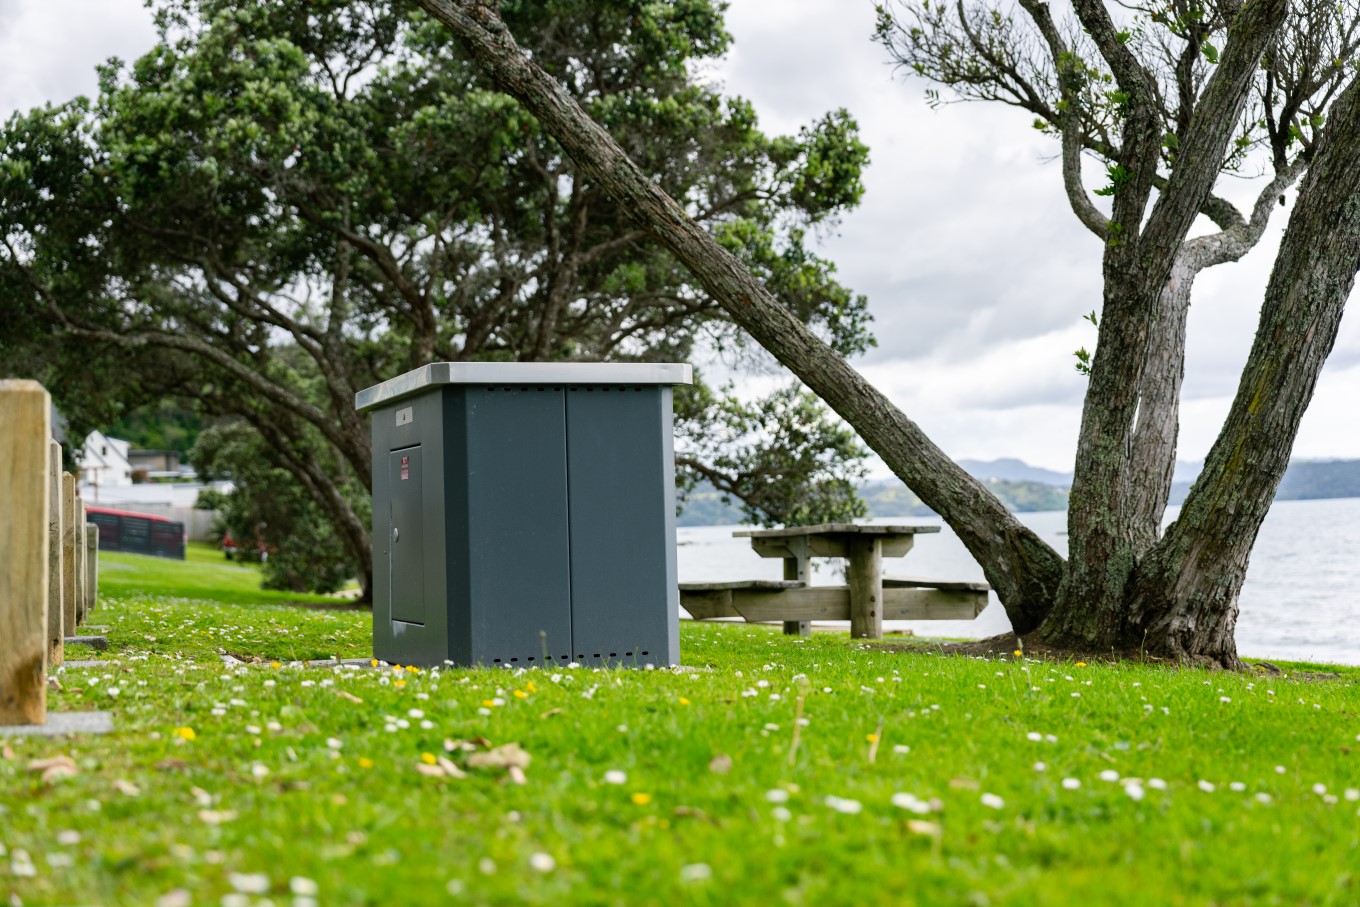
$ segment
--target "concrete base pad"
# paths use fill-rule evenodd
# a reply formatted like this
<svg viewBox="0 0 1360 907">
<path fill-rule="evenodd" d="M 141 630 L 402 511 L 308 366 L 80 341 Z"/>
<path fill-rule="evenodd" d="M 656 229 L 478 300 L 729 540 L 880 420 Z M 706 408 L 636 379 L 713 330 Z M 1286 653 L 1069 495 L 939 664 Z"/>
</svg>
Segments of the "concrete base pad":
<svg viewBox="0 0 1360 907">
<path fill-rule="evenodd" d="M 110 648 L 106 636 L 69 636 L 64 638 L 64 643 L 68 645 L 75 644 L 86 645 L 98 651 L 106 651 Z"/>
<path fill-rule="evenodd" d="M 92 712 L 48 712 L 46 723 L 41 725 L 28 725 L 0 726 L 0 737 L 35 737 L 58 736 L 73 734 L 103 734 L 113 731 L 112 713 L 107 711 L 96 711 Z"/>
</svg>

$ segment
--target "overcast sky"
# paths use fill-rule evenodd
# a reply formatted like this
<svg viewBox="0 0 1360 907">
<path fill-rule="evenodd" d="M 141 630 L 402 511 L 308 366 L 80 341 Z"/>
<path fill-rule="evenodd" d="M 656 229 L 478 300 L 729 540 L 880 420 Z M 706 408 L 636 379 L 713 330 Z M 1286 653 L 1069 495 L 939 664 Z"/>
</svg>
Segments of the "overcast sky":
<svg viewBox="0 0 1360 907">
<path fill-rule="evenodd" d="M 1080 317 L 1100 304 L 1100 243 L 1077 223 L 1065 203 L 1053 143 L 1035 132 L 1022 112 L 974 104 L 928 109 L 920 82 L 905 81 L 886 64 L 882 50 L 870 42 L 874 16 L 871 0 L 733 0 L 727 17 L 735 48 L 713 77 L 754 103 L 766 132 L 791 132 L 831 109 L 844 106 L 858 119 L 872 155 L 864 201 L 822 245 L 822 252 L 838 264 L 843 282 L 868 296 L 880 346 L 857 365 L 952 456 L 988 459 L 1011 455 L 1050 469 L 1071 470 L 1085 380 L 1074 371 L 1073 350 L 1094 345 L 1095 330 Z M 95 90 L 94 66 L 111 55 L 134 59 L 155 41 L 148 14 L 140 0 L 0 0 L 0 114 Z M 1254 334 L 1260 300 L 1287 211 L 1279 208 L 1266 239 L 1242 262 L 1210 269 L 1198 279 L 1189 324 L 1189 354 L 1182 420 L 1181 459 L 1202 459 L 1217 433 Z M 1348 314 L 1294 452 L 1300 457 L 1360 457 L 1360 420 L 1353 417 L 1360 390 L 1360 321 Z M 1239 181 L 1226 190 L 1243 202 L 1254 196 L 1253 186 Z"/>
</svg>

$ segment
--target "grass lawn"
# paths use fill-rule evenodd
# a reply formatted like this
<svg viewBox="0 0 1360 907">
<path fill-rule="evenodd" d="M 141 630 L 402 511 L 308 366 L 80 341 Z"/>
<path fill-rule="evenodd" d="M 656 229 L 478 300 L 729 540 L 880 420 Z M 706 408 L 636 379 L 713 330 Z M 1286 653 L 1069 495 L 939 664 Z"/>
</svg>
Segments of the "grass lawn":
<svg viewBox="0 0 1360 907">
<path fill-rule="evenodd" d="M 64 669 L 52 708 L 113 710 L 118 730 L 108 737 L 0 740 L 0 896 L 21 904 L 441 904 L 1175 904 L 1360 904 L 1360 670 L 1321 683 L 1294 676 L 1243 676 L 1135 665 L 1102 666 L 893 653 L 828 634 L 799 640 L 762 627 L 683 624 L 681 652 L 691 671 L 358 670 L 290 667 L 288 658 L 367 655 L 367 613 L 284 606 L 214 582 L 225 564 L 196 561 L 177 565 L 106 554 L 97 624 L 108 624 L 113 650 L 98 667 Z M 70 757 L 75 774 L 31 771 L 35 759 Z M 259 665 L 225 667 L 218 649 L 270 659 Z M 522 785 L 512 779 L 520 754 L 529 755 Z"/>
</svg>

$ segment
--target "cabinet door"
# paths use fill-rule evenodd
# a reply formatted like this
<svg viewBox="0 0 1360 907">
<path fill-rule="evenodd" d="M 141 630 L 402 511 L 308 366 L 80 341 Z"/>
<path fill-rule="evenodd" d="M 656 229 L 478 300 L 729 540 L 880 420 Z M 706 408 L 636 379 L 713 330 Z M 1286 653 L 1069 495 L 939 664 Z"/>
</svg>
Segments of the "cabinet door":
<svg viewBox="0 0 1360 907">
<path fill-rule="evenodd" d="M 474 662 L 523 666 L 571 660 L 570 574 L 566 476 L 566 436 L 563 392 L 559 387 L 470 387 L 466 394 L 468 537 L 465 571 Z M 458 576 L 459 564 L 450 571 Z"/>
<path fill-rule="evenodd" d="M 577 657 L 598 662 L 671 664 L 678 659 L 678 594 L 676 582 L 670 387 L 573 387 L 567 396 L 572 606 L 572 633 Z"/>
<path fill-rule="evenodd" d="M 425 566 L 424 552 L 422 470 L 421 447 L 414 446 L 389 453 L 390 516 L 388 531 L 391 616 L 393 620 L 424 625 L 426 611 L 424 574 Z"/>
</svg>

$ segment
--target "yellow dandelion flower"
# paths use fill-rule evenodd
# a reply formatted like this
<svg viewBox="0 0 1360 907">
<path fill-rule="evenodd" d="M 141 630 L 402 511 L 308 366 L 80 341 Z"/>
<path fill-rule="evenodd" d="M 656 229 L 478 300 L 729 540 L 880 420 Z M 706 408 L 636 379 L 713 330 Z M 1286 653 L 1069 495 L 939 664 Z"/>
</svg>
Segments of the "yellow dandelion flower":
<svg viewBox="0 0 1360 907">
<path fill-rule="evenodd" d="M 377 666 L 378 668 L 379 663 L 378 659 L 374 658 L 372 659 L 371 660 L 371 666 L 376 668 Z"/>
<path fill-rule="evenodd" d="M 406 685 L 406 681 L 401 679 L 397 679 L 393 684 L 394 687 L 401 688 Z"/>
<path fill-rule="evenodd" d="M 270 661 L 270 668 L 278 669 L 282 667 L 282 663 L 277 661 Z"/>
<path fill-rule="evenodd" d="M 187 741 L 191 741 L 196 739 L 196 732 L 190 727 L 185 726 L 176 728 L 173 732 L 174 736 L 181 738 Z"/>
<path fill-rule="evenodd" d="M 514 690 L 513 694 L 516 698 L 523 699 L 527 699 L 529 695 L 528 693 L 522 690 Z"/>
<path fill-rule="evenodd" d="M 878 742 L 879 738 L 877 734 L 873 733 L 868 733 L 870 734 L 866 734 L 866 741 L 870 743 L 874 743 Z"/>
<path fill-rule="evenodd" d="M 681 695 L 678 699 L 679 704 L 682 705 L 687 706 L 691 704 L 691 701 L 687 698 Z"/>
<path fill-rule="evenodd" d="M 1087 664 L 1083 661 L 1080 661 L 1076 662 L 1076 667 L 1085 667 Z"/>
<path fill-rule="evenodd" d="M 650 803 L 653 799 L 651 793 L 641 792 L 632 792 L 630 799 L 635 805 L 644 806 Z"/>
<path fill-rule="evenodd" d="M 536 685 L 533 681 L 529 681 L 526 685 L 527 692 L 533 693 L 537 691 Z"/>
<path fill-rule="evenodd" d="M 485 699 L 481 702 L 483 707 L 491 708 L 497 705 L 493 699 Z"/>
<path fill-rule="evenodd" d="M 368 769 L 372 768 L 375 764 L 373 760 L 366 757 L 360 757 L 357 762 L 361 768 Z"/>
<path fill-rule="evenodd" d="M 416 674 L 420 673 L 420 669 L 415 666 L 406 666 L 405 670 L 410 673 Z"/>
<path fill-rule="evenodd" d="M 423 762 L 428 765 L 434 765 L 437 761 L 437 757 L 433 754 L 428 752 L 423 752 L 420 757 Z"/>
<path fill-rule="evenodd" d="M 1023 656 L 1023 651 L 1020 649 L 1016 649 L 1013 653 L 1014 656 L 1018 658 Z"/>
</svg>

